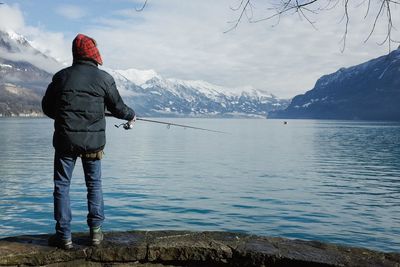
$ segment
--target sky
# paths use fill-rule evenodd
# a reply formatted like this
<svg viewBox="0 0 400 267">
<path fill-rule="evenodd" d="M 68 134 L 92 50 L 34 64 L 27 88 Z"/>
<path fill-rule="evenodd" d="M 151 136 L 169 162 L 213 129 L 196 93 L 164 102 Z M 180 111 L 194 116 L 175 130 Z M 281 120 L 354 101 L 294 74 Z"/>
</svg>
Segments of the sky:
<svg viewBox="0 0 400 267">
<path fill-rule="evenodd" d="M 232 26 L 230 22 L 238 18 L 239 13 L 231 9 L 238 5 L 239 0 L 150 0 L 142 12 L 135 11 L 144 3 L 140 0 L 103 0 L 69 1 L 39 0 L 14 1 L 2 0 L 4 4 L 0 6 L 0 29 L 12 30 L 25 36 L 35 47 L 59 60 L 68 64 L 72 63 L 71 42 L 78 33 L 84 33 L 96 39 L 106 68 L 127 69 L 154 70 L 163 77 L 190 80 L 203 80 L 214 84 L 231 88 L 253 88 L 267 91 L 281 98 L 290 98 L 312 89 L 317 79 L 323 75 L 334 72 L 340 68 L 352 66 L 388 53 L 388 46 L 376 44 L 384 39 L 386 26 L 382 17 L 379 19 L 374 33 L 368 42 L 364 42 L 371 29 L 376 11 L 376 1 L 372 3 L 369 15 L 365 18 L 367 1 L 354 0 L 349 8 L 350 19 L 345 50 L 342 52 L 342 39 L 345 29 L 343 17 L 343 7 L 340 3 L 334 9 L 316 14 L 307 14 L 314 26 L 296 14 L 288 14 L 279 20 L 275 19 L 250 24 L 244 18 L 236 29 L 226 32 Z M 272 12 L 273 0 L 254 0 L 253 18 L 263 18 Z M 394 31 L 392 35 L 400 41 L 399 31 Z M 393 14 L 400 12 L 400 7 L 394 7 Z M 400 25 L 399 19 L 395 18 L 394 25 Z"/>
</svg>

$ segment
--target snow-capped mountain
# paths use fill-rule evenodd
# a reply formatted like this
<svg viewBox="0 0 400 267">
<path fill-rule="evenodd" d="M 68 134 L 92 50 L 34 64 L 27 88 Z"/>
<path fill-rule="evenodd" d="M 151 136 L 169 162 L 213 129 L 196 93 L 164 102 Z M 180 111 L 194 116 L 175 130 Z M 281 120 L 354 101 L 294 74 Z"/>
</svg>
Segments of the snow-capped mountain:
<svg viewBox="0 0 400 267">
<path fill-rule="evenodd" d="M 276 118 L 301 118 L 324 119 L 349 119 L 372 120 L 400 120 L 400 109 L 398 108 L 400 101 L 400 48 L 388 54 L 358 65 L 347 68 L 341 68 L 337 72 L 327 75 L 322 76 L 316 83 L 314 88 L 304 94 L 294 97 L 291 103 L 287 109 L 282 111 L 272 112 L 270 116 Z"/>
<path fill-rule="evenodd" d="M 224 117 L 239 116 L 261 116 L 265 117 L 269 111 L 283 108 L 288 105 L 288 100 L 282 100 L 271 94 L 259 90 L 251 89 L 244 89 L 240 90 L 227 88 L 202 81 L 171 79 L 166 79 L 162 77 L 153 70 L 142 71 L 133 69 L 127 70 L 106 70 L 113 75 L 120 90 L 127 98 L 128 102 L 132 104 L 141 114 L 149 116 L 220 116 Z"/>
<path fill-rule="evenodd" d="M 40 101 L 44 91 L 51 79 L 51 74 L 40 67 L 44 64 L 47 66 L 56 66 L 57 62 L 33 48 L 24 37 L 13 32 L 6 32 L 0 31 L 0 116 L 9 115 L 37 115 L 41 113 Z"/>
<path fill-rule="evenodd" d="M 158 77 L 158 74 L 153 70 L 142 70 L 132 69 L 128 69 L 126 70 L 116 70 L 115 73 L 117 73 L 125 78 L 129 81 L 134 83 L 136 85 L 140 86 L 144 84 L 149 80 L 153 78 Z"/>
<path fill-rule="evenodd" d="M 285 108 L 290 101 L 280 99 L 266 92 L 250 88 L 242 89 L 227 88 L 211 84 L 204 81 L 193 81 L 173 79 L 166 79 L 153 70 L 138 70 L 134 69 L 122 70 L 104 69 L 114 77 L 118 88 L 125 101 L 134 108 L 139 116 L 199 116 L 203 117 L 216 116 L 222 117 L 243 116 L 260 116 L 265 117 L 269 111 Z M 28 110 L 33 110 L 40 113 L 40 100 L 45 91 L 53 73 L 63 67 L 59 62 L 34 48 L 26 38 L 13 32 L 0 32 L 0 114 L 18 114 L 18 110 L 23 113 L 27 112 L 23 103 L 27 103 L 28 94 L 35 102 L 30 104 Z M 2 100 L 8 98 L 8 103 Z"/>
<path fill-rule="evenodd" d="M 30 43 L 25 37 L 14 32 L 10 30 L 8 31 L 0 31 L 0 57 L 4 60 L 8 60 L 16 62 L 26 62 L 31 64 L 47 72 L 51 73 L 56 71 L 62 67 L 62 64 L 53 58 L 41 52 L 33 47 Z"/>
</svg>

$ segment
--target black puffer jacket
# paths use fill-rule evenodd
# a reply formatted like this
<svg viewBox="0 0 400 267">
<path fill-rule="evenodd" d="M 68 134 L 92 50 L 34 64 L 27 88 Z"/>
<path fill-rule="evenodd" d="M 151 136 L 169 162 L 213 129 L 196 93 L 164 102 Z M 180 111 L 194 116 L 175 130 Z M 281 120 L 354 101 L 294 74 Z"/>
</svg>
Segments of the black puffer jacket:
<svg viewBox="0 0 400 267">
<path fill-rule="evenodd" d="M 116 87 L 114 79 L 106 72 L 98 69 L 97 65 L 91 61 L 84 61 L 75 61 L 72 66 L 62 70 L 55 74 L 52 81 L 48 87 L 45 95 L 42 101 L 42 108 L 44 113 L 55 120 L 54 124 L 55 130 L 53 138 L 53 145 L 58 152 L 75 153 L 96 152 L 103 149 L 106 143 L 105 132 L 105 107 L 116 117 L 120 119 L 129 120 L 133 119 L 135 115 L 134 111 L 125 105 Z"/>
</svg>

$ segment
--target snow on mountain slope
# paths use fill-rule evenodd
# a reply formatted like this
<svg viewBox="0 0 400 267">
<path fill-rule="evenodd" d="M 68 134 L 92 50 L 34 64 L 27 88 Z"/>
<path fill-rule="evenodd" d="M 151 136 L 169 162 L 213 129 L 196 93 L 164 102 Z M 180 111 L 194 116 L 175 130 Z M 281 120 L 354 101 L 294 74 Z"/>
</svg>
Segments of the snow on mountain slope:
<svg viewBox="0 0 400 267">
<path fill-rule="evenodd" d="M 239 88 L 229 88 L 209 83 L 205 81 L 199 80 L 185 80 L 170 78 L 165 79 L 158 74 L 153 70 L 146 70 L 128 69 L 126 70 L 115 70 L 115 72 L 125 77 L 126 79 L 143 88 L 150 88 L 155 86 L 162 87 L 176 93 L 179 91 L 179 88 L 190 88 L 210 97 L 213 97 L 219 95 L 223 95 L 233 97 L 241 96 L 243 94 L 250 96 L 257 97 L 261 97 L 276 98 L 272 94 L 262 90 L 257 90 L 251 87 Z"/>
<path fill-rule="evenodd" d="M 108 68 L 101 67 L 101 69 L 102 69 L 111 75 L 112 75 L 116 83 L 118 89 L 122 97 L 131 97 L 135 95 L 137 93 L 135 87 L 138 87 L 118 71 Z"/>
<path fill-rule="evenodd" d="M 14 61 L 21 61 L 28 62 L 33 65 L 39 68 L 48 72 L 53 73 L 60 69 L 63 66 L 58 61 L 34 48 L 30 43 L 25 37 L 14 32 L 10 30 L 6 32 L 0 30 L 0 59 Z"/>
<path fill-rule="evenodd" d="M 145 83 L 149 80 L 155 77 L 158 77 L 158 74 L 153 70 L 152 69 L 148 70 L 126 69 L 128 70 L 115 70 L 115 72 L 123 76 L 130 81 L 139 86 Z"/>
<path fill-rule="evenodd" d="M 204 117 L 217 116 L 221 117 L 244 116 L 260 116 L 265 117 L 269 111 L 286 107 L 289 100 L 281 100 L 268 93 L 250 88 L 241 89 L 235 88 L 228 88 L 212 84 L 204 81 L 192 80 L 166 79 L 162 77 L 153 70 L 139 70 L 135 69 L 117 70 L 101 67 L 114 77 L 118 89 L 125 101 L 135 109 L 140 116 L 196 116 Z M 9 84 L 35 92 L 39 96 L 43 94 L 51 79 L 51 74 L 61 69 L 63 65 L 33 47 L 25 37 L 13 32 L 0 32 L 0 85 Z M 17 107 L 22 100 L 26 104 L 27 101 L 16 98 L 10 102 Z M 11 99 L 15 96 L 4 89 L 4 95 Z M 35 106 L 35 111 L 40 109 L 40 100 Z"/>
<path fill-rule="evenodd" d="M 162 77 L 153 70 L 147 70 L 143 71 L 134 69 L 122 70 L 115 70 L 106 69 L 114 77 L 122 95 L 131 97 L 128 100 L 134 107 L 139 105 L 140 112 L 153 116 L 165 115 L 184 116 L 265 116 L 270 110 L 281 109 L 285 107 L 289 104 L 289 100 L 282 100 L 269 93 L 251 88 L 240 89 L 236 88 L 228 88 L 216 85 L 200 80 L 183 80 L 170 78 L 166 79 Z"/>
<path fill-rule="evenodd" d="M 277 118 L 296 118 L 329 119 L 392 120 L 400 121 L 400 110 L 398 106 L 400 99 L 400 49 L 396 49 L 388 54 L 348 68 L 342 68 L 334 73 L 322 76 L 316 83 L 313 89 L 304 94 L 294 97 L 291 103 L 287 109 L 279 111 L 270 115 Z"/>
<path fill-rule="evenodd" d="M 26 45 L 30 43 L 26 40 L 26 38 L 19 34 L 11 30 L 10 30 L 6 31 L 6 32 L 11 40 L 13 40 L 21 44 Z"/>
</svg>

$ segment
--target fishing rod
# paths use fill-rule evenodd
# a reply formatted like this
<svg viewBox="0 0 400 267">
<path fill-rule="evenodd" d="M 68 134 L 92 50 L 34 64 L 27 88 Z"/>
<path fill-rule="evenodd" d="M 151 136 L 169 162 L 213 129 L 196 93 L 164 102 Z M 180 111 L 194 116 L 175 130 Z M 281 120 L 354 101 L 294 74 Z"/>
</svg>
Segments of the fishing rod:
<svg viewBox="0 0 400 267">
<path fill-rule="evenodd" d="M 141 121 L 155 123 L 167 125 L 168 130 L 171 126 L 173 126 L 182 127 L 186 129 L 187 128 L 191 129 L 200 130 L 211 132 L 220 133 L 226 134 L 226 132 L 220 131 L 204 128 L 191 126 L 187 125 L 179 124 L 168 122 L 161 121 L 155 120 L 146 119 L 142 118 L 136 118 L 136 120 Z M 122 127 L 127 130 L 132 128 L 128 121 L 127 123 L 122 123 L 118 125 L 113 125 L 117 128 Z M 104 115 L 111 117 L 113 117 L 113 115 L 109 113 L 107 113 Z"/>
</svg>

